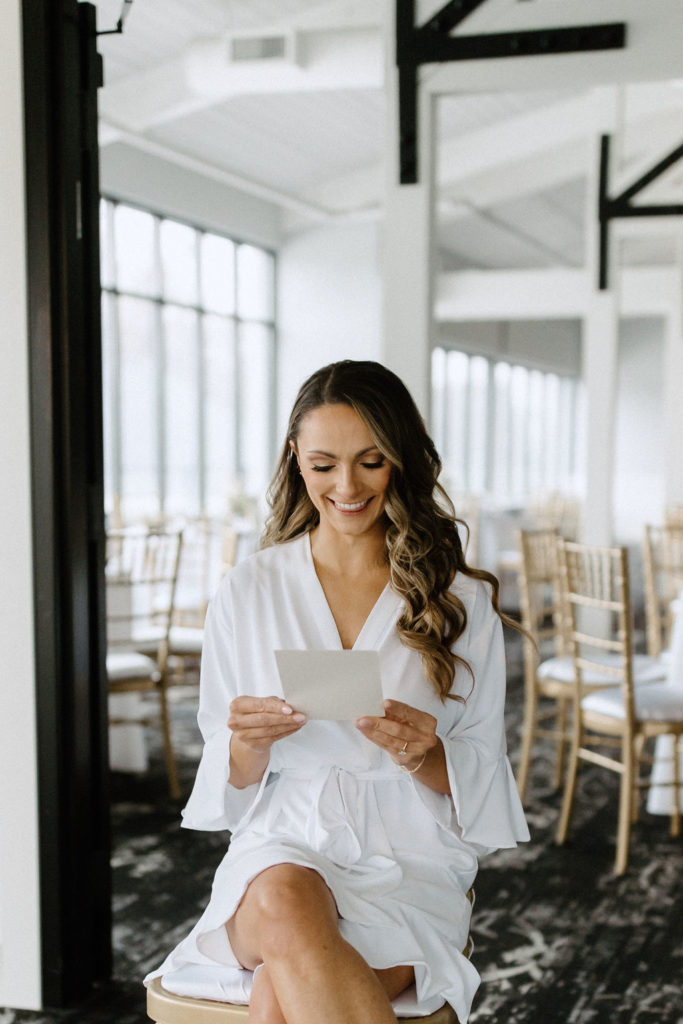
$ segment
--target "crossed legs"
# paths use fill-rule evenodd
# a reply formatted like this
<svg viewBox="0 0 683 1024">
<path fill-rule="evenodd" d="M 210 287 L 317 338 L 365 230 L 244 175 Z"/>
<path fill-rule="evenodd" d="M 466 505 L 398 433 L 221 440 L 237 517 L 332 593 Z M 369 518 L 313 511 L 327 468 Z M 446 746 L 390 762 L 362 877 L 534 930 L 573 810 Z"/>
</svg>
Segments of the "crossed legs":
<svg viewBox="0 0 683 1024">
<path fill-rule="evenodd" d="M 339 931 L 337 910 L 332 894 L 320 876 L 314 870 L 291 864 L 281 864 L 265 870 L 252 880 L 234 916 L 225 924 L 233 952 L 242 965 L 251 970 L 263 965 L 255 975 L 249 1014 L 250 1024 L 319 1024 L 323 1006 L 326 1024 L 397 1024 L 390 1000 L 411 984 L 414 978 L 413 967 L 400 966 L 381 971 L 372 970 L 358 952 L 343 939 Z"/>
</svg>

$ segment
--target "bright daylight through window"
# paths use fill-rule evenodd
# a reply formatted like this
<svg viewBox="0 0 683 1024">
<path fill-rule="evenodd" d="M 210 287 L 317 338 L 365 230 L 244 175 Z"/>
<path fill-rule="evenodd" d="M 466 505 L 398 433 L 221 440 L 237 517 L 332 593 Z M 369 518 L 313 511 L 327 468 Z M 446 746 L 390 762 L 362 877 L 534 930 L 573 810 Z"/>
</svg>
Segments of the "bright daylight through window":
<svg viewBox="0 0 683 1024">
<path fill-rule="evenodd" d="M 432 359 L 432 418 L 434 439 L 444 463 L 444 480 L 448 490 L 490 497 L 495 504 L 524 506 L 530 499 L 554 492 L 571 493 L 576 492 L 579 441 L 576 428 L 581 391 L 578 377 L 538 369 L 459 351 L 435 348 Z"/>
<path fill-rule="evenodd" d="M 275 330 L 274 317 L 275 265 L 273 253 L 105 198 L 101 204 L 101 231 L 106 509 L 113 522 L 200 515 L 222 518 L 245 498 L 262 494 L 269 478 L 273 454 L 272 424 Z"/>
</svg>

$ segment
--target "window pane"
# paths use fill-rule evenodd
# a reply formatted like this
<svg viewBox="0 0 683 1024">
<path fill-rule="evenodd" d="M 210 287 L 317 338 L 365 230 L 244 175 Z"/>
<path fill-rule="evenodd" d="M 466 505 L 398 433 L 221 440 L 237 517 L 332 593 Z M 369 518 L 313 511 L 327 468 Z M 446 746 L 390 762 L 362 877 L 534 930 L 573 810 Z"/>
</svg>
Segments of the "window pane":
<svg viewBox="0 0 683 1024">
<path fill-rule="evenodd" d="M 240 317 L 267 320 L 272 320 L 274 315 L 274 263 L 272 255 L 259 248 L 247 245 L 240 245 L 237 250 L 237 312 Z"/>
<path fill-rule="evenodd" d="M 432 353 L 431 371 L 432 393 L 432 423 L 431 434 L 438 452 L 443 460 L 445 456 L 445 423 L 447 396 L 446 389 L 447 380 L 446 371 L 447 354 L 443 348 L 435 348 Z"/>
<path fill-rule="evenodd" d="M 528 484 L 530 494 L 541 494 L 546 486 L 546 464 L 545 453 L 549 440 L 545 404 L 545 385 L 546 375 L 536 370 L 532 370 L 529 376 L 528 433 L 529 463 L 529 480 Z"/>
<path fill-rule="evenodd" d="M 117 462 L 116 448 L 118 429 L 116 382 L 117 376 L 116 366 L 115 299 L 110 293 L 104 292 L 102 296 L 102 365 L 103 387 L 103 432 L 105 511 L 110 519 L 117 509 L 119 496 L 116 494 L 117 484 L 115 467 Z"/>
<path fill-rule="evenodd" d="M 208 515 L 221 518 L 227 514 L 230 494 L 236 489 L 235 395 L 234 323 L 231 319 L 208 315 L 203 320 L 204 364 L 204 392 L 203 401 L 205 444 L 205 511 Z"/>
<path fill-rule="evenodd" d="M 99 208 L 100 214 L 100 280 L 103 288 L 112 288 L 115 284 L 115 271 L 112 230 L 113 220 L 113 212 L 112 203 L 101 199 Z"/>
<path fill-rule="evenodd" d="M 162 220 L 160 227 L 160 241 L 162 264 L 164 298 L 168 301 L 196 305 L 198 300 L 197 232 L 188 226 L 169 220 Z"/>
<path fill-rule="evenodd" d="M 200 467 L 199 452 L 199 364 L 197 326 L 197 315 L 194 311 L 169 305 L 163 308 L 163 323 L 165 354 L 164 404 L 165 410 L 165 493 L 164 511 L 168 515 L 197 515 L 200 509 L 199 478 Z"/>
<path fill-rule="evenodd" d="M 470 411 L 468 436 L 469 448 L 469 466 L 468 489 L 476 493 L 481 493 L 486 489 L 488 412 L 488 383 L 489 365 L 487 359 L 479 356 L 470 357 L 469 407 Z"/>
<path fill-rule="evenodd" d="M 510 451 L 510 432 L 509 428 L 510 410 L 509 396 L 511 371 L 509 364 L 502 362 L 495 364 L 494 373 L 494 387 L 495 399 L 494 422 L 494 459 L 492 489 L 494 494 L 498 500 L 504 500 L 509 491 Z"/>
<path fill-rule="evenodd" d="M 240 469 L 245 493 L 261 498 L 267 487 L 271 473 L 270 445 L 272 413 L 271 404 L 271 383 L 273 331 L 265 325 L 251 323 L 240 325 L 239 348 Z"/>
<path fill-rule="evenodd" d="M 510 401 L 510 459 L 512 472 L 511 479 L 511 491 L 510 498 L 515 501 L 524 499 L 528 492 L 527 485 L 527 435 L 528 371 L 525 367 L 513 366 L 511 376 Z"/>
<path fill-rule="evenodd" d="M 155 227 L 154 218 L 151 214 L 122 205 L 116 205 L 114 221 L 117 287 L 121 290 L 143 295 L 157 295 L 159 291 L 158 271 L 155 253 Z"/>
<path fill-rule="evenodd" d="M 122 479 L 122 514 L 125 521 L 156 516 L 159 512 L 157 390 L 159 379 L 157 344 L 156 304 L 147 300 L 124 297 L 118 299 L 120 334 L 121 393 L 120 406 Z"/>
<path fill-rule="evenodd" d="M 200 246 L 201 270 L 201 302 L 206 309 L 218 313 L 233 313 L 235 306 L 235 265 L 235 244 L 228 239 L 206 233 L 202 236 Z"/>
<path fill-rule="evenodd" d="M 469 357 L 462 352 L 448 352 L 447 365 L 447 387 L 446 440 L 445 447 L 447 452 L 446 471 L 449 493 L 465 492 L 468 487 L 466 471 L 466 432 L 468 400 Z"/>
<path fill-rule="evenodd" d="M 560 482 L 560 450 L 559 443 L 561 434 L 566 437 L 569 424 L 563 423 L 560 417 L 560 397 L 559 378 L 554 374 L 545 374 L 544 403 L 544 416 L 543 414 L 545 440 L 544 461 L 542 476 L 546 490 L 557 490 Z"/>
</svg>

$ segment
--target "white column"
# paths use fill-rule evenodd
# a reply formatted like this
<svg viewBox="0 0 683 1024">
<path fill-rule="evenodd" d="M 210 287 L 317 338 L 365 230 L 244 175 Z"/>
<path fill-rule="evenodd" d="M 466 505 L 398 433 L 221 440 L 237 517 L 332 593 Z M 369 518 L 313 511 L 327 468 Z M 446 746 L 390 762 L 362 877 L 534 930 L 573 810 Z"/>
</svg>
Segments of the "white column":
<svg viewBox="0 0 683 1024">
<path fill-rule="evenodd" d="M 3 126 L 3 144 L 0 148 L 0 284 L 0 405 L 3 415 L 3 428 L 0 432 L 0 464 L 2 468 L 2 492 L 0 496 L 0 619 L 3 641 L 3 675 L 0 690 L 0 1005 L 39 1010 L 41 1003 L 41 973 L 35 704 L 34 633 L 32 567 L 28 361 L 27 356 L 27 305 L 25 263 L 26 256 L 23 145 L 21 2 L 10 0 L 3 6 L 3 27 L 0 37 L 0 122 Z"/>
<path fill-rule="evenodd" d="M 426 420 L 430 414 L 430 372 L 433 313 L 433 284 L 434 272 L 433 239 L 434 148 L 433 111 L 435 100 L 425 89 L 418 89 L 418 148 L 419 180 L 417 184 L 399 186 L 398 74 L 395 62 L 395 17 L 393 0 L 385 0 L 385 84 L 387 103 L 387 125 L 385 143 L 385 190 L 384 217 L 380 235 L 380 273 L 382 284 L 382 361 L 404 380 Z"/>
<path fill-rule="evenodd" d="M 598 206 L 600 155 L 600 135 L 596 133 L 589 157 L 586 216 L 586 263 L 591 289 L 583 325 L 583 375 L 586 401 L 585 448 L 585 500 L 581 539 L 586 543 L 604 545 L 613 543 L 613 507 L 619 315 L 617 261 L 611 257 L 609 264 L 608 290 L 598 290 L 599 240 Z M 601 90 L 604 121 L 597 131 L 613 131 L 617 121 L 617 90 Z"/>
<path fill-rule="evenodd" d="M 665 501 L 667 505 L 683 505 L 683 293 L 683 239 L 678 240 L 678 271 L 672 292 L 670 313 L 667 319 L 666 328 L 664 364 L 664 427 L 663 440 L 665 455 Z"/>
</svg>

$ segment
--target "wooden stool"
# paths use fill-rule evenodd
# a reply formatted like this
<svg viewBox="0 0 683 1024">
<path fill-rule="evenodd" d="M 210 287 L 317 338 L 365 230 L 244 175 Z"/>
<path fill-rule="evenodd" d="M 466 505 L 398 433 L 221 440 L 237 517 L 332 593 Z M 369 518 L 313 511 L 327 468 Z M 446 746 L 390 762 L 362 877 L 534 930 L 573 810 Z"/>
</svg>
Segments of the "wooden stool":
<svg viewBox="0 0 683 1024">
<path fill-rule="evenodd" d="M 159 978 L 155 978 L 147 989 L 147 1015 L 157 1024 L 248 1024 L 248 1006 L 178 996 L 166 991 L 162 986 Z M 400 1018 L 400 1024 L 458 1024 L 458 1018 L 448 1003 L 444 1005 L 429 1016 L 414 1018 Z"/>
</svg>

